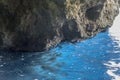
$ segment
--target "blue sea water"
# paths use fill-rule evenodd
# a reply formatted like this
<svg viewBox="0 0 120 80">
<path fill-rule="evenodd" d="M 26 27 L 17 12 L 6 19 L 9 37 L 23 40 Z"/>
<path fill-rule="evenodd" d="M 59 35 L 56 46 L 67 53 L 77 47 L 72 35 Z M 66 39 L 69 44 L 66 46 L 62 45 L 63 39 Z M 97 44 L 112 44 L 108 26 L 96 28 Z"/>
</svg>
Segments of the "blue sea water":
<svg viewBox="0 0 120 80">
<path fill-rule="evenodd" d="M 74 43 L 74 44 L 66 42 L 64 43 L 62 43 L 55 48 L 51 49 L 51 50 L 46 52 L 26 53 L 13 53 L 0 51 L 0 80 L 120 80 L 120 47 L 118 41 L 113 37 L 109 35 L 108 31 L 105 32 L 101 33 L 100 33 L 93 38 L 83 41 L 80 43 Z"/>
<path fill-rule="evenodd" d="M 0 80 L 120 80 L 120 26 L 120 14 L 115 20 L 113 25 L 108 31 L 97 34 L 94 38 L 88 39 L 83 41 L 79 43 L 67 43 L 69 42 L 62 43 L 55 48 L 54 48 L 49 51 L 44 52 L 28 53 L 14 52 L 0 51 Z"/>
</svg>

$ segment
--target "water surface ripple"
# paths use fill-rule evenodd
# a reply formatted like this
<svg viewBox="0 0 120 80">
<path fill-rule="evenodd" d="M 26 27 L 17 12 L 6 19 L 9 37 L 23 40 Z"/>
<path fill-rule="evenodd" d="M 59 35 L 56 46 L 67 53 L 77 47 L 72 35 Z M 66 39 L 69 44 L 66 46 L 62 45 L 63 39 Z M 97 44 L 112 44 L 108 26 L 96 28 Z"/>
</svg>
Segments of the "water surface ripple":
<svg viewBox="0 0 120 80">
<path fill-rule="evenodd" d="M 14 52 L 0 51 L 0 80 L 120 80 L 120 37 L 119 33 L 120 27 L 118 30 L 119 23 L 115 23 L 119 21 L 120 17 L 116 19 L 118 21 L 115 21 L 113 27 L 108 31 L 101 33 L 100 33 L 93 38 L 83 41 L 80 43 L 74 43 L 76 44 L 68 43 L 66 42 L 59 45 L 55 48 L 51 49 L 50 51 L 44 52 L 28 53 Z"/>
</svg>

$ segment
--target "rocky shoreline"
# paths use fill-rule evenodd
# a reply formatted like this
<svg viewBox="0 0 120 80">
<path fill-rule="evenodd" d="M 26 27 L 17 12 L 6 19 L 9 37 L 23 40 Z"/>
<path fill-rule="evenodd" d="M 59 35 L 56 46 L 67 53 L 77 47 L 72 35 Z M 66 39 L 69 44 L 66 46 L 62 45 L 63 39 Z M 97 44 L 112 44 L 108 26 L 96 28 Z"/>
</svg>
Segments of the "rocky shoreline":
<svg viewBox="0 0 120 80">
<path fill-rule="evenodd" d="M 49 50 L 50 48 L 55 46 L 60 43 L 65 41 L 72 42 L 80 41 L 94 36 L 98 33 L 105 30 L 111 26 L 115 17 L 118 15 L 119 11 L 119 7 L 118 0 L 68 0 L 1 0 L 0 3 L 0 48 L 2 49 L 6 49 L 16 51 L 40 51 Z"/>
</svg>

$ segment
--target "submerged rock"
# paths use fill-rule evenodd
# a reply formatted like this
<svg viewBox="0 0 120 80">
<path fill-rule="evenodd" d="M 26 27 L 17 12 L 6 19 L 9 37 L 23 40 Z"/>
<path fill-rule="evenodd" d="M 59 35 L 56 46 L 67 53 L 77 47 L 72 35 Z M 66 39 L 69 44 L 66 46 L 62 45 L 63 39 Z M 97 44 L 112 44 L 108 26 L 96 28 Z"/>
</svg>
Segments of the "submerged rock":
<svg viewBox="0 0 120 80">
<path fill-rule="evenodd" d="M 0 0 L 0 48 L 3 49 L 8 49 L 16 51 L 41 51 L 50 49 L 50 48 L 55 46 L 61 42 L 64 41 L 74 42 L 89 38 L 94 36 L 98 33 L 104 30 L 110 26 L 111 26 L 115 17 L 118 13 L 118 6 L 119 8 L 118 0 Z"/>
</svg>

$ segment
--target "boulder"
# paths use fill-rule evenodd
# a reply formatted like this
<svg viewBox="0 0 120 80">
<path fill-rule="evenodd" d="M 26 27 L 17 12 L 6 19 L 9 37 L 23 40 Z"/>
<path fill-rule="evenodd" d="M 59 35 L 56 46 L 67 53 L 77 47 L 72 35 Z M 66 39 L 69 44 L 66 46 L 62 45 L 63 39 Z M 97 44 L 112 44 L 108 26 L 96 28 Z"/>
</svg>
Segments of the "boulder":
<svg viewBox="0 0 120 80">
<path fill-rule="evenodd" d="M 48 50 L 51 48 L 64 41 L 73 42 L 80 41 L 89 38 L 93 37 L 98 33 L 105 30 L 112 25 L 114 18 L 117 16 L 119 7 L 118 0 L 0 0 L 0 48 L 2 49 L 6 49 L 16 51 L 41 51 Z"/>
</svg>

